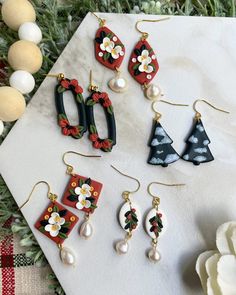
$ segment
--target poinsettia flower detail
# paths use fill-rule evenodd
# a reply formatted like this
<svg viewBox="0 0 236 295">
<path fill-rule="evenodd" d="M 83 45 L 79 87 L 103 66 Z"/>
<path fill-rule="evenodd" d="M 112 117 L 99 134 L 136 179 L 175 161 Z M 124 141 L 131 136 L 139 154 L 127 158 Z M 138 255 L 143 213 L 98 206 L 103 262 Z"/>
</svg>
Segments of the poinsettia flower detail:
<svg viewBox="0 0 236 295">
<path fill-rule="evenodd" d="M 120 55 L 122 56 L 124 54 L 122 50 L 122 47 L 118 45 L 119 46 L 115 46 L 111 51 L 111 54 L 112 58 L 117 59 L 118 59 Z"/>
<path fill-rule="evenodd" d="M 70 80 L 66 79 L 62 79 L 60 82 L 60 84 L 63 88 L 67 89 L 67 90 L 72 88 L 75 92 L 77 94 L 82 94 L 83 92 L 83 90 L 81 86 L 79 85 L 77 80 L 75 79 Z"/>
<path fill-rule="evenodd" d="M 138 68 L 139 71 L 141 72 L 152 73 L 153 71 L 153 67 L 150 65 L 149 64 L 146 60 L 145 62 L 141 63 Z"/>
<path fill-rule="evenodd" d="M 98 102 L 100 101 L 104 107 L 108 108 L 108 107 L 112 105 L 111 100 L 110 101 L 108 94 L 106 92 L 98 93 L 100 92 L 96 92 L 92 94 L 92 99 L 94 102 Z"/>
<path fill-rule="evenodd" d="M 107 149 L 111 148 L 111 142 L 107 139 L 106 139 L 102 141 L 102 148 Z"/>
<path fill-rule="evenodd" d="M 114 43 L 114 42 L 109 39 L 111 38 L 106 37 L 105 38 L 104 37 L 101 45 L 100 43 L 100 49 L 104 51 L 106 51 L 110 53 L 111 53 L 112 49 L 113 49 L 115 44 Z"/>
<path fill-rule="evenodd" d="M 71 126 L 68 120 L 66 119 L 63 119 L 59 120 L 59 125 L 62 129 L 63 136 L 64 135 L 68 136 L 70 135 L 74 136 L 78 136 L 80 132 L 78 127 L 76 126 Z"/>
<path fill-rule="evenodd" d="M 80 187 L 76 187 L 75 190 L 76 195 L 85 197 L 86 198 L 90 197 L 91 195 L 91 188 L 88 184 L 84 184 Z"/>
<path fill-rule="evenodd" d="M 59 213 L 55 212 L 54 211 L 51 215 L 51 216 L 48 221 L 49 225 L 48 223 L 45 227 L 45 231 L 49 232 L 50 234 L 50 236 L 55 237 L 58 235 L 62 225 L 65 223 L 65 219 L 61 217 L 60 217 Z"/>
<path fill-rule="evenodd" d="M 149 55 L 149 51 L 145 49 L 141 52 L 141 55 L 137 58 L 140 63 L 150 64 L 152 60 L 150 56 Z"/>
</svg>

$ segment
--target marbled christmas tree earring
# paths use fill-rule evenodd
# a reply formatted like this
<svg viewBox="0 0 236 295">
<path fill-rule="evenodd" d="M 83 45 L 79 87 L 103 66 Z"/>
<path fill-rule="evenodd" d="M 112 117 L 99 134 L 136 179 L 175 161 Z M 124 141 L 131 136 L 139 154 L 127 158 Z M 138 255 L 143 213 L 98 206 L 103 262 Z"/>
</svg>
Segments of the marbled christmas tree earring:
<svg viewBox="0 0 236 295">
<path fill-rule="evenodd" d="M 33 187 L 27 200 L 21 205 L 19 209 L 21 209 L 29 202 L 34 191 L 36 187 L 40 184 L 46 184 L 48 188 L 47 196 L 50 202 L 45 210 L 36 223 L 35 226 L 38 230 L 54 242 L 55 242 L 60 250 L 60 258 L 63 263 L 69 265 L 75 265 L 75 256 L 69 248 L 61 246 L 68 237 L 73 228 L 79 219 L 79 218 L 63 206 L 57 202 L 57 195 L 51 193 L 50 185 L 45 181 L 38 181 Z"/>
<path fill-rule="evenodd" d="M 99 62 L 106 67 L 116 72 L 116 76 L 109 81 L 108 84 L 111 90 L 118 93 L 124 92 L 127 88 L 127 82 L 125 78 L 121 77 L 121 72 L 120 67 L 123 61 L 125 54 L 125 47 L 124 45 L 115 33 L 113 33 L 110 29 L 105 26 L 105 19 L 100 18 L 96 14 L 92 12 L 93 15 L 98 19 L 100 28 L 97 30 L 95 38 L 95 56 L 98 61 Z"/>
<path fill-rule="evenodd" d="M 62 203 L 66 205 L 77 209 L 85 212 L 85 221 L 81 226 L 79 232 L 80 236 L 86 239 L 90 238 L 92 236 L 93 230 L 92 224 L 89 222 L 90 216 L 94 211 L 97 207 L 97 203 L 102 189 L 103 184 L 94 180 L 89 177 L 85 177 L 74 173 L 74 168 L 65 161 L 66 155 L 73 154 L 78 155 L 84 157 L 93 158 L 102 157 L 98 155 L 85 155 L 77 152 L 71 151 L 67 151 L 69 152 L 65 152 L 62 159 L 67 168 L 66 172 L 70 177 L 68 184 L 66 188 L 62 199 Z"/>
<path fill-rule="evenodd" d="M 154 20 L 141 20 L 137 21 L 135 27 L 138 32 L 141 33 L 141 38 L 139 42 L 135 46 L 130 57 L 128 68 L 131 75 L 142 87 L 144 91 L 146 97 L 151 100 L 158 100 L 161 96 L 161 90 L 159 86 L 150 83 L 157 73 L 159 69 L 159 65 L 157 59 L 157 57 L 153 49 L 148 42 L 147 39 L 150 35 L 146 32 L 141 31 L 138 27 L 139 23 L 144 22 L 159 22 L 164 21 L 169 19 L 169 17 L 165 18 Z"/>
<path fill-rule="evenodd" d="M 178 106 L 187 106 L 189 105 L 173 103 L 165 100 L 160 100 L 158 101 L 153 101 L 152 106 L 153 112 L 154 110 L 155 116 L 153 122 L 153 126 L 149 143 L 148 144 L 151 149 L 150 152 L 148 160 L 148 164 L 155 165 L 161 165 L 162 167 L 166 167 L 170 164 L 173 163 L 179 159 L 180 157 L 177 152 L 176 152 L 172 146 L 173 141 L 168 135 L 165 131 L 160 123 L 160 120 L 162 116 L 159 112 L 157 112 L 155 108 L 155 104 L 158 102 L 163 102 L 171 105 Z"/>
<path fill-rule="evenodd" d="M 152 248 L 148 251 L 147 255 L 150 260 L 150 261 L 155 263 L 159 261 L 161 257 L 158 251 L 157 250 L 157 244 L 159 236 L 163 229 L 163 226 L 165 226 L 165 219 L 162 213 L 160 213 L 159 209 L 160 201 L 160 197 L 155 195 L 151 192 L 151 186 L 154 184 L 168 186 L 183 186 L 186 184 L 168 184 L 160 182 L 151 182 L 148 186 L 147 190 L 149 194 L 153 197 L 152 206 L 151 210 L 148 213 L 145 220 L 145 226 L 147 234 L 151 237 L 152 241 L 151 240 Z"/>
<path fill-rule="evenodd" d="M 129 249 L 129 245 L 128 241 L 132 238 L 132 234 L 138 227 L 140 223 L 141 219 L 141 215 L 137 205 L 132 201 L 130 199 L 130 195 L 137 192 L 140 188 L 140 184 L 139 180 L 124 173 L 120 171 L 112 165 L 111 166 L 112 168 L 122 175 L 136 181 L 138 185 L 137 189 L 133 191 L 123 191 L 122 196 L 125 201 L 120 210 L 119 217 L 119 221 L 122 228 L 122 229 L 126 231 L 126 235 L 124 239 L 121 240 L 116 243 L 115 248 L 118 254 L 125 254 L 127 253 Z"/>
<path fill-rule="evenodd" d="M 202 122 L 201 119 L 201 113 L 197 111 L 196 106 L 198 102 L 203 102 L 207 104 L 216 110 L 219 111 L 229 114 L 229 112 L 222 109 L 216 107 L 207 101 L 203 99 L 199 99 L 194 102 L 193 107 L 194 112 L 195 110 L 194 123 L 192 129 L 186 141 L 186 147 L 181 157 L 183 160 L 191 162 L 195 165 L 199 165 L 203 163 L 209 162 L 214 160 L 214 158 L 208 146 L 210 144 L 210 140 L 208 137 Z"/>
</svg>

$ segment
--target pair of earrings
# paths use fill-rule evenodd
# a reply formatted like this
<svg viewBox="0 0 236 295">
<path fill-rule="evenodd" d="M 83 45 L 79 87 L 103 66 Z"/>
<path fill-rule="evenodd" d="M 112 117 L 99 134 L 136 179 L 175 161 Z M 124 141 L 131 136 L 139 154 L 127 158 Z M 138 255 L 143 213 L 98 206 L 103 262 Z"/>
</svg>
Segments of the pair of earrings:
<svg viewBox="0 0 236 295">
<path fill-rule="evenodd" d="M 36 229 L 37 229 L 51 240 L 56 243 L 60 251 L 59 253 L 62 263 L 69 265 L 74 265 L 76 261 L 75 255 L 71 249 L 67 247 L 63 247 L 63 243 L 68 237 L 74 227 L 79 220 L 78 217 L 57 201 L 58 197 L 57 195 L 51 192 L 50 185 L 45 181 L 39 181 L 34 186 L 27 199 L 19 209 L 21 209 L 29 202 L 36 187 L 40 184 L 46 184 L 48 188 L 47 198 L 51 201 L 35 224 Z M 93 228 L 90 222 L 90 216 L 97 207 L 97 203 L 102 189 L 102 183 L 93 180 L 89 177 L 82 176 L 75 173 L 73 168 L 65 159 L 67 154 L 73 154 L 85 157 L 101 157 L 94 155 L 85 155 L 72 151 L 68 151 L 63 156 L 63 161 L 67 168 L 66 172 L 70 177 L 69 181 L 62 198 L 62 203 L 66 205 L 84 212 L 85 214 L 84 221 L 79 229 L 80 236 L 86 239 L 90 238 L 93 232 Z"/>
<path fill-rule="evenodd" d="M 121 194 L 125 202 L 122 206 L 119 213 L 119 222 L 122 229 L 126 231 L 126 235 L 124 239 L 120 240 L 116 243 L 115 248 L 118 254 L 126 254 L 129 249 L 129 244 L 128 242 L 132 237 L 134 231 L 137 230 L 141 222 L 141 214 L 139 209 L 136 203 L 131 200 L 130 195 L 136 193 L 140 189 L 141 185 L 139 180 L 122 172 L 113 166 L 110 166 L 114 169 L 120 174 L 136 181 L 138 185 L 137 189 L 133 191 L 125 191 Z M 157 263 L 160 260 L 161 256 L 157 249 L 157 245 L 159 236 L 163 229 L 165 224 L 164 220 L 163 215 L 159 210 L 160 201 L 160 197 L 153 194 L 151 190 L 151 186 L 155 184 L 159 185 L 170 186 L 183 186 L 186 184 L 168 184 L 160 182 L 151 182 L 147 188 L 149 195 L 153 198 L 152 203 L 152 208 L 148 212 L 145 218 L 145 228 L 146 232 L 151 239 L 151 248 L 147 252 L 147 256 L 151 262 Z"/>
<path fill-rule="evenodd" d="M 57 75 L 51 74 L 46 75 L 52 77 L 57 77 L 58 83 L 55 88 L 55 101 L 58 119 L 58 124 L 61 128 L 62 134 L 66 136 L 71 136 L 72 138 L 79 139 L 83 137 L 84 133 L 88 130 L 89 134 L 89 140 L 91 141 L 94 148 L 99 149 L 105 152 L 110 152 L 112 148 L 116 143 L 116 128 L 114 112 L 111 100 L 106 92 L 100 92 L 97 86 L 93 84 L 92 77 L 92 71 L 90 71 L 90 84 L 88 88 L 91 94 L 84 102 L 83 94 L 83 89 L 78 83 L 76 79 L 71 80 L 65 77 L 63 73 Z M 78 111 L 79 121 L 79 125 L 73 126 L 70 123 L 64 107 L 64 101 L 63 94 L 67 91 L 71 91 L 73 95 Z M 107 122 L 108 133 L 108 137 L 104 139 L 100 138 L 98 133 L 94 116 L 94 108 L 95 104 L 100 104 L 104 110 Z"/>
<path fill-rule="evenodd" d="M 203 163 L 209 162 L 215 160 L 208 146 L 210 144 L 210 140 L 206 133 L 205 129 L 201 120 L 201 114 L 196 108 L 197 102 L 203 102 L 207 104 L 216 110 L 226 113 L 230 113 L 222 109 L 216 107 L 207 101 L 203 99 L 199 99 L 194 102 L 193 107 L 194 112 L 195 110 L 194 123 L 192 129 L 186 140 L 186 146 L 181 156 L 176 152 L 172 146 L 173 141 L 166 132 L 160 123 L 160 118 L 163 116 L 154 108 L 157 101 L 153 101 L 152 108 L 155 114 L 151 136 L 150 140 L 148 144 L 151 150 L 149 156 L 147 163 L 153 165 L 161 165 L 162 167 L 166 167 L 170 164 L 175 162 L 181 158 L 186 161 L 191 162 L 195 165 L 199 165 Z M 182 106 L 187 106 L 187 105 L 171 103 L 167 101 L 163 100 L 158 101 L 163 102 L 173 105 Z"/>
</svg>

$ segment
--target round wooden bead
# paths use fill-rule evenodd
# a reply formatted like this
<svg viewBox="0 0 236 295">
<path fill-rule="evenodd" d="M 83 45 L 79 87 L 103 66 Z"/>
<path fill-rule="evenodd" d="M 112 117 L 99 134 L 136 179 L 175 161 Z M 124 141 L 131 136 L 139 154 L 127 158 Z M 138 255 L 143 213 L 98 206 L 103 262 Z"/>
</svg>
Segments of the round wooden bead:
<svg viewBox="0 0 236 295">
<path fill-rule="evenodd" d="M 9 122 L 17 120 L 23 113 L 25 109 L 25 100 L 22 94 L 17 90 L 11 87 L 5 86 L 1 87 L 0 88 L 0 120 L 7 122 Z"/>
<path fill-rule="evenodd" d="M 13 73 L 10 77 L 9 82 L 9 83 L 11 87 L 15 88 L 23 94 L 27 94 L 31 92 L 34 89 L 35 83 L 34 77 L 29 73 L 25 71 L 19 70 L 14 72 Z"/>
<path fill-rule="evenodd" d="M 42 64 L 42 54 L 38 46 L 32 42 L 23 40 L 21 40 L 12 44 L 9 49 L 8 54 L 8 61 L 11 67 L 15 70 L 23 70 L 28 72 L 32 74 L 35 73 L 41 68 Z"/>
<path fill-rule="evenodd" d="M 6 25 L 13 30 L 17 31 L 19 29 L 20 25 L 26 22 L 34 22 L 36 19 L 36 14 L 34 9 L 32 5 L 29 1 L 25 0 L 5 0 L 3 3 L 1 11 L 2 13 L 2 18 Z"/>
<path fill-rule="evenodd" d="M 33 42 L 37 44 L 41 41 L 42 37 L 42 33 L 40 29 L 36 23 L 31 22 L 27 22 L 23 24 L 19 27 L 18 33 L 19 39 Z"/>
</svg>

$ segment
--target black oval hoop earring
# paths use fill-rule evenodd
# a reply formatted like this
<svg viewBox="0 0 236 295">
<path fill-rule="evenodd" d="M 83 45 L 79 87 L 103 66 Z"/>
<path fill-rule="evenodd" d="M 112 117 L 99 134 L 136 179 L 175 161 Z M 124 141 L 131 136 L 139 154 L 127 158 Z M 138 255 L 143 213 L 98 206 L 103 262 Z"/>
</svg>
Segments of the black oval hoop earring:
<svg viewBox="0 0 236 295">
<path fill-rule="evenodd" d="M 92 142 L 94 148 L 99 149 L 105 152 L 111 152 L 112 148 L 116 143 L 116 127 L 114 113 L 112 103 L 107 93 L 98 91 L 98 87 L 92 84 L 92 73 L 90 70 L 90 83 L 89 90 L 92 94 L 87 98 L 85 106 L 86 112 L 88 129 L 89 133 L 89 138 Z M 98 103 L 103 107 L 105 114 L 107 122 L 108 134 L 108 138 L 104 139 L 100 138 L 97 130 L 94 115 L 94 105 Z"/>
<path fill-rule="evenodd" d="M 64 77 L 64 74 L 61 73 L 57 75 L 49 74 L 46 76 L 57 77 L 58 81 L 59 82 L 55 88 L 55 103 L 57 112 L 58 120 L 58 124 L 61 128 L 62 134 L 66 136 L 70 136 L 76 139 L 80 139 L 87 130 L 86 114 L 85 110 L 84 99 L 82 95 L 83 91 L 82 87 L 78 83 L 76 79 L 71 80 Z M 71 91 L 73 95 L 78 111 L 79 121 L 79 125 L 71 125 L 67 116 L 64 105 L 63 94 L 66 91 Z"/>
</svg>

